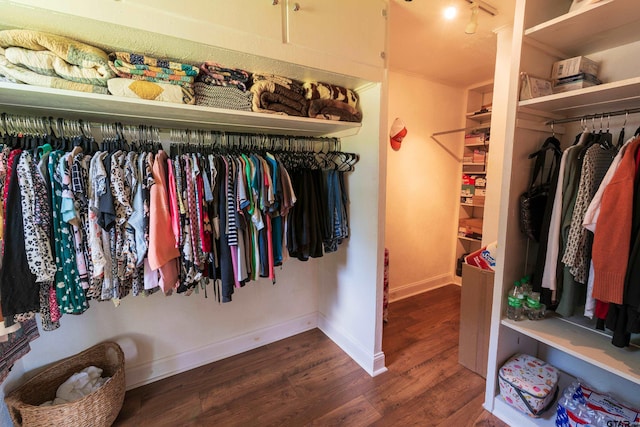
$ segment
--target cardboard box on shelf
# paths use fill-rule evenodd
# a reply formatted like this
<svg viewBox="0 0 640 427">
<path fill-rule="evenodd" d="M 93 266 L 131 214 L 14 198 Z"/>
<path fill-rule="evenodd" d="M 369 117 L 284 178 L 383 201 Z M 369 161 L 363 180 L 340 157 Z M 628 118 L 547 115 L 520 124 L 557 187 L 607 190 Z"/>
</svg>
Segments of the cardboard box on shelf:
<svg viewBox="0 0 640 427">
<path fill-rule="evenodd" d="M 480 163 L 484 164 L 486 157 L 486 152 L 483 150 L 474 150 L 473 153 L 472 159 L 472 163 Z"/>
<path fill-rule="evenodd" d="M 479 132 L 467 134 L 465 136 L 465 145 L 474 145 L 483 144 L 485 143 L 487 138 L 485 133 L 480 131 Z"/>
<path fill-rule="evenodd" d="M 582 73 L 590 74 L 596 76 L 598 72 L 598 63 L 590 59 L 582 56 L 575 57 L 555 62 L 552 67 L 551 78 L 554 80 L 572 76 Z"/>
<path fill-rule="evenodd" d="M 531 76 L 523 72 L 521 75 L 520 100 L 521 101 L 548 95 L 552 95 L 552 82 L 549 80 Z"/>
</svg>

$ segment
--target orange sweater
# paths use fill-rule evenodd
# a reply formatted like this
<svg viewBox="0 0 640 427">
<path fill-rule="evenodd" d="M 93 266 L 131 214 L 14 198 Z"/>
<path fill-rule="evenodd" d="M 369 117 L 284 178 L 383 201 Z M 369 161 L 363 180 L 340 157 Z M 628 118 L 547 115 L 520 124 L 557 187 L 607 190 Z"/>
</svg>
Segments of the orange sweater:
<svg viewBox="0 0 640 427">
<path fill-rule="evenodd" d="M 152 173 L 155 183 L 150 190 L 149 246 L 148 251 L 149 266 L 154 270 L 160 269 L 161 280 L 160 285 L 164 292 L 167 293 L 177 286 L 178 276 L 178 267 L 175 260 L 180 255 L 175 243 L 175 238 L 172 230 L 166 179 L 167 174 L 166 167 L 168 156 L 162 149 L 156 154 L 152 169 Z"/>
<path fill-rule="evenodd" d="M 597 221 L 592 250 L 592 258 L 594 269 L 593 297 L 601 301 L 622 304 L 623 300 L 625 277 L 629 257 L 632 221 L 634 188 L 634 180 L 636 172 L 635 155 L 640 143 L 640 138 L 637 138 L 629 144 L 618 168 L 611 181 L 605 190 L 602 197 L 600 215 Z"/>
</svg>

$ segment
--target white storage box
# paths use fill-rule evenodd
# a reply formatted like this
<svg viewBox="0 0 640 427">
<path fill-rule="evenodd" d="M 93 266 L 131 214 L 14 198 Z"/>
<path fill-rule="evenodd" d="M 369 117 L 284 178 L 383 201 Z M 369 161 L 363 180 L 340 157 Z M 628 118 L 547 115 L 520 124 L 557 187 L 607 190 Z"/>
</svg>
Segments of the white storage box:
<svg viewBox="0 0 640 427">
<path fill-rule="evenodd" d="M 501 395 L 507 403 L 529 416 L 537 417 L 552 406 L 557 396 L 558 386 L 558 372 L 556 368 L 532 356 L 524 354 L 517 354 L 508 360 L 499 370 L 499 383 Z"/>
</svg>

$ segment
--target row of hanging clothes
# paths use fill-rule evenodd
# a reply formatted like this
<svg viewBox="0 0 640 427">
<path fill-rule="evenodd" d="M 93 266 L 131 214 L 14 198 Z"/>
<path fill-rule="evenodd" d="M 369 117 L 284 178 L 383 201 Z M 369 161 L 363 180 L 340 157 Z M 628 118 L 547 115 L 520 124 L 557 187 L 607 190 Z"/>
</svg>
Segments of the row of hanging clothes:
<svg viewBox="0 0 640 427">
<path fill-rule="evenodd" d="M 39 312 L 43 330 L 57 329 L 62 314 L 81 314 L 89 308 L 89 301 L 113 301 L 117 306 L 125 296 L 148 295 L 155 292 L 190 294 L 211 284 L 217 301 L 230 302 L 235 289 L 260 278 L 267 278 L 275 284 L 275 269 L 289 257 L 305 261 L 335 251 L 349 235 L 348 198 L 345 175 L 353 170 L 360 156 L 340 151 L 340 139 L 260 135 L 188 130 L 170 130 L 168 152 L 162 148 L 159 129 L 146 126 L 128 126 L 46 118 L 34 118 L 2 114 L 3 135 L 0 148 L 0 194 L 2 198 L 2 252 L 0 270 L 0 303 L 5 327 L 32 319 Z"/>
<path fill-rule="evenodd" d="M 625 121 L 616 136 L 609 129 L 610 114 L 581 117 L 581 130 L 568 148 L 562 150 L 554 134 L 529 158 L 552 157 L 551 166 L 548 171 L 549 190 L 541 228 L 535 270 L 532 279 L 533 290 L 541 293 L 542 301 L 565 318 L 577 315 L 596 320 L 595 328 L 612 332 L 612 344 L 622 348 L 630 344 L 631 333 L 640 333 L 640 187 L 640 150 L 640 127 L 629 138 L 625 134 L 629 111 L 610 113 L 625 114 Z M 598 130 L 596 123 L 598 117 L 601 123 Z"/>
</svg>

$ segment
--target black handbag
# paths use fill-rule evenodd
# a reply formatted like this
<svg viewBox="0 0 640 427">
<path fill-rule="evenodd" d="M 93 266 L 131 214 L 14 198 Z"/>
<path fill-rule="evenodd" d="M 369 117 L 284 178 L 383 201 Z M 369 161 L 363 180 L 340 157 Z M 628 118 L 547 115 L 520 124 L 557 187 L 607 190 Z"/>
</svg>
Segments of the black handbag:
<svg viewBox="0 0 640 427">
<path fill-rule="evenodd" d="M 523 234 L 537 242 L 540 240 L 540 234 L 545 213 L 545 209 L 549 200 L 551 181 L 552 179 L 553 167 L 550 168 L 545 180 L 543 176 L 547 150 L 543 149 L 528 157 L 536 156 L 533 172 L 528 190 L 520 196 L 519 202 L 520 220 L 520 229 Z"/>
</svg>

